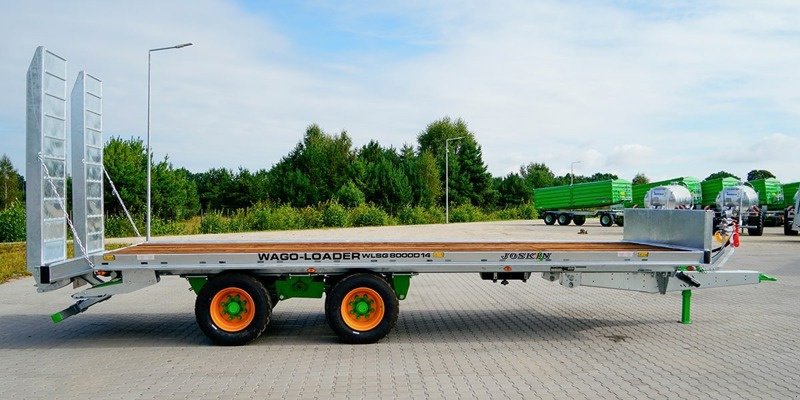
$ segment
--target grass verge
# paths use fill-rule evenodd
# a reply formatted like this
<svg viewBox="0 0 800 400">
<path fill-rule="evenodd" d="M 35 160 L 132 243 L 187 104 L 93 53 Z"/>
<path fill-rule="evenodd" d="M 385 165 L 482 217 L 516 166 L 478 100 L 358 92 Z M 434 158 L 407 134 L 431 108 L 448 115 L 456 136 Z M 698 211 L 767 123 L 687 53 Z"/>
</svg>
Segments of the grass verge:
<svg viewBox="0 0 800 400">
<path fill-rule="evenodd" d="M 19 242 L 15 243 L 0 243 L 0 284 L 16 278 L 30 275 L 26 268 L 26 247 L 24 242 Z M 107 244 L 105 249 L 110 250 L 128 246 L 130 244 Z M 73 246 L 70 242 L 68 245 L 68 256 L 73 257 Z"/>
</svg>

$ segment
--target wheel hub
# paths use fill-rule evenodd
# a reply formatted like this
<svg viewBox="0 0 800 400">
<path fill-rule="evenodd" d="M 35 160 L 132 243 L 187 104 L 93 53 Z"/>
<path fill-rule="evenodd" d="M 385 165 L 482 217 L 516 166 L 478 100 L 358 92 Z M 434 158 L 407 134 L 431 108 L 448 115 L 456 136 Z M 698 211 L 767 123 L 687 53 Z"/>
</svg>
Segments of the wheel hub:
<svg viewBox="0 0 800 400">
<path fill-rule="evenodd" d="M 242 320 L 242 314 L 248 312 L 246 307 L 247 301 L 242 299 L 238 294 L 233 295 L 228 295 L 221 305 L 222 307 L 222 313 L 230 320 L 237 319 Z"/>
<path fill-rule="evenodd" d="M 349 303 L 351 307 L 350 313 L 354 315 L 356 319 L 360 319 L 361 317 L 368 318 L 375 309 L 371 305 L 375 302 L 366 294 L 359 296 L 360 295 L 355 295 L 352 301 Z"/>
</svg>

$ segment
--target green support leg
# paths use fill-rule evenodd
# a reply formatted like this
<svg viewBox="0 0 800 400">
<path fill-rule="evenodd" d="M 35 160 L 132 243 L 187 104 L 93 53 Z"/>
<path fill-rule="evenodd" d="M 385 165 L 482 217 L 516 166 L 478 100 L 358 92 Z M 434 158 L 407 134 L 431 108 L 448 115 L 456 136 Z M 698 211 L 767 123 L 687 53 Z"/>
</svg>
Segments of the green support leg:
<svg viewBox="0 0 800 400">
<path fill-rule="evenodd" d="M 691 302 L 692 290 L 682 290 L 682 309 L 681 324 L 691 324 Z"/>
</svg>

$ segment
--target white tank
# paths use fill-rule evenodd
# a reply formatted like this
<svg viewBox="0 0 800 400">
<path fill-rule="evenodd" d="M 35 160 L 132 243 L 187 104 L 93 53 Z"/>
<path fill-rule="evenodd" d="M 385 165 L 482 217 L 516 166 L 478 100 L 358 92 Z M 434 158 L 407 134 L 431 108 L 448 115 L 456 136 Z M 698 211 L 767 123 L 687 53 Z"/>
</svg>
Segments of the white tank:
<svg viewBox="0 0 800 400">
<path fill-rule="evenodd" d="M 718 194 L 716 201 L 719 208 L 737 208 L 741 206 L 743 208 L 748 208 L 759 205 L 759 200 L 757 192 L 752 187 L 741 185 L 737 186 L 725 188 Z"/>
<path fill-rule="evenodd" d="M 664 209 L 691 208 L 693 204 L 693 197 L 690 191 L 686 187 L 678 185 L 669 185 L 665 186 L 658 186 L 650 189 L 646 194 L 644 200 L 644 204 L 646 208 L 655 209 L 653 208 Z"/>
</svg>

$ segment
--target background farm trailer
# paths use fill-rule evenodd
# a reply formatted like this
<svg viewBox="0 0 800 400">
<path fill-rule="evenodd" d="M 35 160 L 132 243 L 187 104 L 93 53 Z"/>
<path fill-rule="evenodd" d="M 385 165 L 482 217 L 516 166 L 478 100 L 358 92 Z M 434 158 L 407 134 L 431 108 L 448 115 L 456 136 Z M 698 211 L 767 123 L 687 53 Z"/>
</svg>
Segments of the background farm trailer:
<svg viewBox="0 0 800 400">
<path fill-rule="evenodd" d="M 800 190 L 798 190 L 798 186 L 800 186 L 800 182 L 784 185 L 785 198 L 789 198 L 788 193 L 793 192 L 793 202 L 788 205 L 785 210 L 784 225 L 784 235 L 796 236 L 800 230 L 800 219 L 797 218 L 797 210 L 800 209 Z"/>
<path fill-rule="evenodd" d="M 527 281 L 534 274 L 569 288 L 587 286 L 655 293 L 682 291 L 682 322 L 690 323 L 690 302 L 692 290 L 755 283 L 774 279 L 750 270 L 728 271 L 719 269 L 733 253 L 739 239 L 731 222 L 712 235 L 712 211 L 628 209 L 623 240 L 615 242 L 414 242 L 364 243 L 340 242 L 179 242 L 151 241 L 110 252 L 104 251 L 102 104 L 102 81 L 81 70 L 71 96 L 72 175 L 74 208 L 71 219 L 66 211 L 67 145 L 67 85 L 66 60 L 40 46 L 36 51 L 27 74 L 27 266 L 40 293 L 72 286 L 75 304 L 51 316 L 56 322 L 85 311 L 94 304 L 159 283 L 163 277 L 184 277 L 197 295 L 194 311 L 199 328 L 216 344 L 241 345 L 256 339 L 267 329 L 275 305 L 291 298 L 323 298 L 327 323 L 344 343 L 373 343 L 390 333 L 398 317 L 400 300 L 406 299 L 412 276 L 424 273 L 473 273 L 483 279 L 505 283 L 511 280 Z M 66 250 L 68 227 L 74 235 L 76 257 L 68 260 Z"/>
<path fill-rule="evenodd" d="M 758 193 L 759 199 L 757 210 L 751 210 L 754 217 L 759 215 L 763 220 L 764 226 L 774 227 L 783 225 L 784 212 L 785 208 L 785 197 L 782 183 L 777 178 L 766 178 L 746 182 Z"/>
<path fill-rule="evenodd" d="M 732 218 L 737 220 L 740 228 L 747 231 L 750 236 L 762 236 L 765 224 L 766 206 L 760 206 L 762 199 L 775 198 L 774 194 L 770 196 L 761 196 L 750 183 L 743 183 L 735 178 L 727 177 L 707 180 L 701 182 L 703 209 L 715 211 L 714 226 L 718 226 L 725 218 Z M 774 191 L 774 184 L 764 184 Z"/>
<path fill-rule="evenodd" d="M 701 207 L 703 195 L 700 181 L 696 178 L 689 176 L 684 177 L 680 177 L 654 182 L 643 184 L 636 184 L 632 185 L 632 200 L 624 205 L 626 208 L 635 207 L 648 207 L 645 203 L 645 195 L 652 189 L 658 187 L 671 186 L 678 185 L 686 187 L 692 196 L 691 204 Z"/>
<path fill-rule="evenodd" d="M 618 179 L 534 189 L 534 204 L 540 216 L 547 225 L 554 225 L 557 221 L 559 225 L 568 225 L 572 222 L 579 226 L 584 224 L 587 216 L 598 216 L 602 226 L 607 227 L 611 226 L 615 223 L 621 227 L 624 222 L 624 214 L 623 203 L 631 201 L 631 181 Z"/>
</svg>

